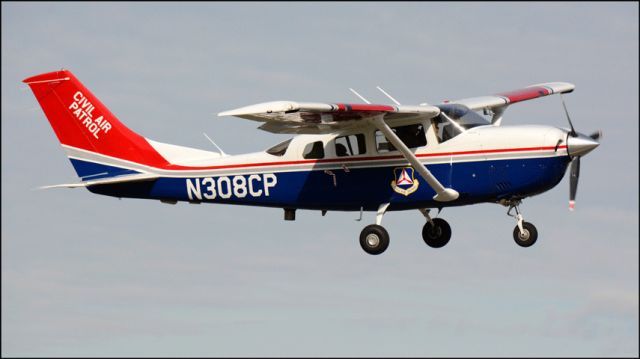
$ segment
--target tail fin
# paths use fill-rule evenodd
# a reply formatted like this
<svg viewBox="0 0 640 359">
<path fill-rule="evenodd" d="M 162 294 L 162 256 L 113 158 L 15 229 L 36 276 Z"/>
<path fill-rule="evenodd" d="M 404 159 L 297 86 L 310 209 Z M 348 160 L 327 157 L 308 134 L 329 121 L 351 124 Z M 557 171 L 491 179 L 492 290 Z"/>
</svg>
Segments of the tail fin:
<svg viewBox="0 0 640 359">
<path fill-rule="evenodd" d="M 77 173 L 82 178 L 109 177 L 126 173 L 135 173 L 138 171 L 118 167 L 117 164 L 123 162 L 116 159 L 152 166 L 162 166 L 168 162 L 145 139 L 125 126 L 68 70 L 61 70 L 26 78 L 23 82 L 29 85 L 50 123 L 60 142 L 67 152 Z"/>
</svg>

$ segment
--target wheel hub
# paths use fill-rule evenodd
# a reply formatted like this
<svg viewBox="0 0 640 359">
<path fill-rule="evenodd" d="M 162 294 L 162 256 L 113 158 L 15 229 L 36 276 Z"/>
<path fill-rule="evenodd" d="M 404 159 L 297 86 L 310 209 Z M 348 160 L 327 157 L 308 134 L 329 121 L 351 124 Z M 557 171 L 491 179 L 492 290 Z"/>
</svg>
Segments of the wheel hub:
<svg viewBox="0 0 640 359">
<path fill-rule="evenodd" d="M 366 242 L 369 247 L 377 247 L 380 243 L 380 238 L 375 234 L 371 233 L 366 236 Z"/>
<path fill-rule="evenodd" d="M 440 227 L 434 226 L 428 232 L 429 236 L 434 239 L 437 238 L 441 237 L 442 233 L 442 229 Z"/>
<path fill-rule="evenodd" d="M 523 230 L 518 236 L 521 241 L 527 241 L 530 237 L 530 232 L 525 228 L 523 228 Z"/>
</svg>

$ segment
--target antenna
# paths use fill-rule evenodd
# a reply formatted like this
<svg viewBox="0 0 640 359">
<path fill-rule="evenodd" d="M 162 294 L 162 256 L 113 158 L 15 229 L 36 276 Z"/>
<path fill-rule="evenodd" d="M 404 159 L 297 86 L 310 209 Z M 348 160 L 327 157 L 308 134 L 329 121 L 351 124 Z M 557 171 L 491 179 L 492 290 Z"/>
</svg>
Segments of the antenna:
<svg viewBox="0 0 640 359">
<path fill-rule="evenodd" d="M 353 89 L 351 88 L 348 89 L 362 100 L 368 104 L 371 104 L 371 102 L 366 99 Z"/>
<path fill-rule="evenodd" d="M 227 156 L 227 154 L 211 139 L 207 134 L 203 132 L 203 135 L 219 150 L 222 156 Z"/>
<path fill-rule="evenodd" d="M 377 89 L 380 91 L 390 99 L 397 105 L 400 106 L 401 104 L 399 102 L 386 92 L 379 86 L 377 86 Z"/>
</svg>

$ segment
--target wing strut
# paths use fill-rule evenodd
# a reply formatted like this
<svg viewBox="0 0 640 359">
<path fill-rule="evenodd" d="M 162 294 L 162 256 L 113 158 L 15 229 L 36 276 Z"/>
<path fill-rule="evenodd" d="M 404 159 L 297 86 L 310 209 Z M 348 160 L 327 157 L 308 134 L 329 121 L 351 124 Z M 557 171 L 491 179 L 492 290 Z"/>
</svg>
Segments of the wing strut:
<svg viewBox="0 0 640 359">
<path fill-rule="evenodd" d="M 417 170 L 429 185 L 429 186 L 435 190 L 436 194 L 433 199 L 440 202 L 446 202 L 455 200 L 459 197 L 459 193 L 453 189 L 449 188 L 445 188 L 418 159 L 415 155 L 401 140 L 384 121 L 382 116 L 376 116 L 371 119 L 372 122 L 398 150 L 402 153 L 406 160 L 410 162 L 414 169 Z"/>
</svg>

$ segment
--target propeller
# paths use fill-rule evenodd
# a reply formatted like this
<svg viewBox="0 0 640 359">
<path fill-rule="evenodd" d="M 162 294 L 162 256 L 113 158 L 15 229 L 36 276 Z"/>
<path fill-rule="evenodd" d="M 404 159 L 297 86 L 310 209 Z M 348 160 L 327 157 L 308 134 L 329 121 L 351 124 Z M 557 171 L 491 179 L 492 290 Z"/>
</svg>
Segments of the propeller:
<svg viewBox="0 0 640 359">
<path fill-rule="evenodd" d="M 600 130 L 598 130 L 589 135 L 589 137 L 596 141 L 599 140 L 602 136 L 602 131 Z"/>
<path fill-rule="evenodd" d="M 575 210 L 575 199 L 577 191 L 578 182 L 580 169 L 580 157 L 576 157 L 571 161 L 570 174 L 570 191 L 569 210 L 571 211 Z"/>
<path fill-rule="evenodd" d="M 564 99 L 562 95 L 562 93 L 560 93 L 560 96 L 565 113 L 569 124 L 571 129 L 571 131 L 569 134 L 570 136 L 575 137 L 577 136 L 577 134 L 571 121 L 570 118 Z"/>
<path fill-rule="evenodd" d="M 567 141 L 568 153 L 573 158 L 571 162 L 570 173 L 570 187 L 569 210 L 571 211 L 575 210 L 575 201 L 579 179 L 580 169 L 580 158 L 595 148 L 599 145 L 598 141 L 602 136 L 602 132 L 599 130 L 594 132 L 587 136 L 576 132 L 572 123 L 562 95 L 560 95 L 565 113 L 571 130 L 568 134 Z"/>
</svg>

